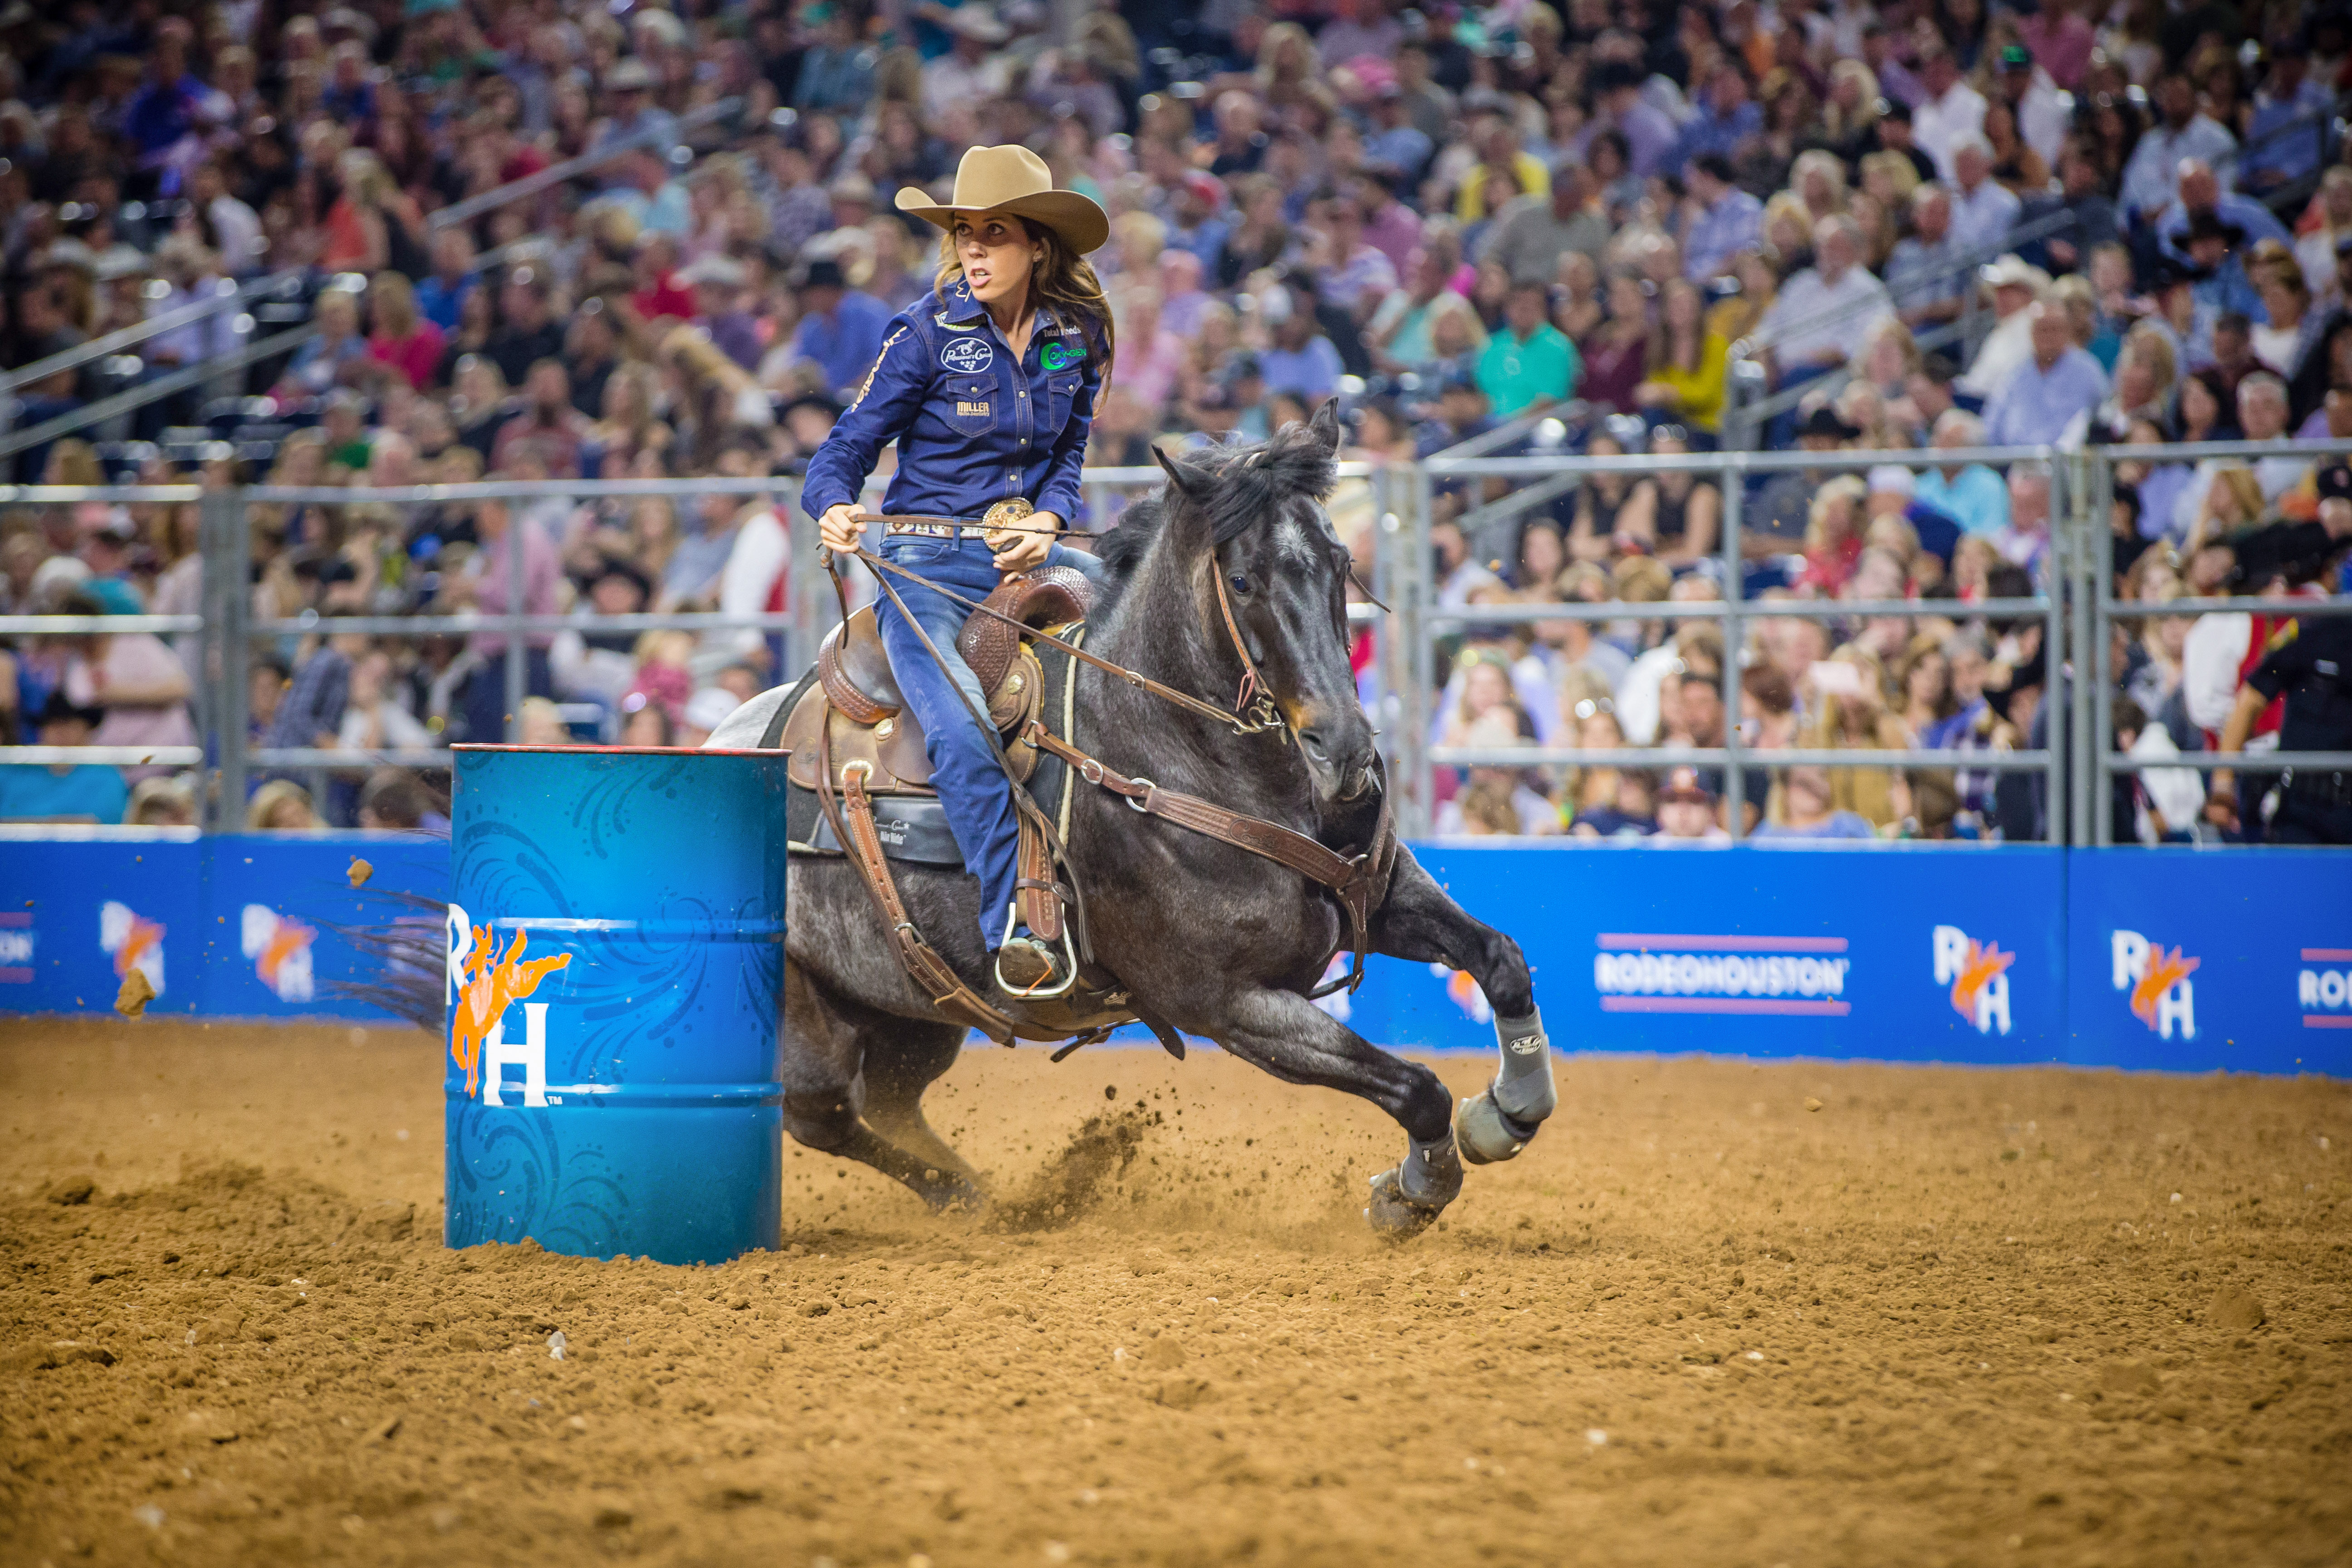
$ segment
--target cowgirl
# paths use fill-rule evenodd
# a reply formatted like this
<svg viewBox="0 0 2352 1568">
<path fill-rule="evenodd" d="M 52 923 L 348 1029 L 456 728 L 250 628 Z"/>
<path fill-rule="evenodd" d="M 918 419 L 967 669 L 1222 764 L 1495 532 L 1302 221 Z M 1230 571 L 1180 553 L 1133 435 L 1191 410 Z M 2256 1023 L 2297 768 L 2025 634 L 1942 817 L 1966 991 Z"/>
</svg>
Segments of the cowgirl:
<svg viewBox="0 0 2352 1568">
<path fill-rule="evenodd" d="M 1036 508 L 1018 531 L 896 524 L 881 546 L 884 558 L 977 601 L 1009 575 L 1044 564 L 1069 565 L 1094 575 L 1097 563 L 1049 540 L 1081 502 L 1079 474 L 1098 391 L 1111 363 L 1114 334 L 1101 284 L 1084 257 L 1108 239 L 1108 216 L 1087 195 L 1054 188 L 1045 162 L 1023 146 L 972 148 L 961 158 L 951 203 L 934 206 L 913 186 L 898 191 L 898 205 L 944 230 L 934 289 L 888 323 L 882 349 L 856 401 L 810 462 L 802 498 L 830 549 L 848 552 L 861 542 L 856 501 L 885 444 L 897 440 L 899 458 L 884 503 L 888 513 L 973 519 L 1008 498 L 1032 498 Z M 986 710 L 979 681 L 954 649 L 965 606 L 902 578 L 892 584 L 950 668 L 944 674 L 887 595 L 877 607 L 878 627 L 901 693 L 924 728 L 933 780 L 967 867 L 980 879 L 982 944 L 994 955 L 997 983 L 1014 994 L 1054 990 L 1068 978 L 1065 958 L 1020 927 L 1015 898 L 1018 829 L 1011 789 L 971 713 Z"/>
</svg>

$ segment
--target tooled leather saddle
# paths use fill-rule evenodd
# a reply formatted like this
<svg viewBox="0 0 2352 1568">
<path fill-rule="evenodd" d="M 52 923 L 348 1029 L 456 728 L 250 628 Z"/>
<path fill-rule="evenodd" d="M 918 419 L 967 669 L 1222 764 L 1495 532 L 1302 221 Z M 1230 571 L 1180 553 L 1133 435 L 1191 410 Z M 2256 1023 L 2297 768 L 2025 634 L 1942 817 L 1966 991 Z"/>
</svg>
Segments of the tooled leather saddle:
<svg viewBox="0 0 2352 1568">
<path fill-rule="evenodd" d="M 942 1010 L 1007 1043 L 1016 1035 L 1055 1039 L 1072 1029 L 1042 1017 L 1016 1018 L 972 991 L 922 938 L 907 914 L 887 863 L 892 839 L 876 816 L 875 797 L 935 797 L 924 731 L 898 687 L 872 607 L 851 614 L 821 645 L 814 674 L 786 711 L 777 743 L 787 752 L 788 780 L 816 795 L 837 843 L 856 868 L 909 973 Z M 1026 630 L 1069 630 L 1088 613 L 1091 585 L 1082 574 L 1064 567 L 1039 569 L 1008 580 L 992 591 L 963 625 L 955 647 L 988 696 L 987 712 L 1015 782 L 1029 785 L 1041 760 L 1035 739 L 1047 681 Z M 1073 928 L 1069 910 L 1077 896 L 1056 874 L 1055 844 L 1034 804 L 1017 801 L 1020 827 L 1015 890 L 1028 931 L 1046 942 L 1064 942 L 1068 932 L 1085 948 L 1082 927 Z M 1046 1009 L 1057 1018 L 1089 1011 L 1085 1001 L 1075 995 Z"/>
<path fill-rule="evenodd" d="M 934 795 L 924 732 L 917 716 L 906 707 L 880 636 L 874 609 L 861 607 L 824 638 L 816 661 L 817 680 L 802 694 L 786 717 L 780 743 L 789 752 L 788 774 L 793 784 L 817 789 L 821 750 L 829 750 L 836 790 L 851 770 L 863 763 L 866 794 L 878 795 Z M 957 649 L 988 694 L 987 708 L 1017 776 L 1025 782 L 1036 766 L 1037 750 L 1021 736 L 1039 710 L 1045 682 L 1037 657 L 1015 627 L 975 611 L 957 636 Z M 1027 626 L 1048 630 L 1086 619 L 1091 587 L 1085 576 L 1065 566 L 1034 570 L 1003 584 L 983 600 L 984 606 Z"/>
</svg>

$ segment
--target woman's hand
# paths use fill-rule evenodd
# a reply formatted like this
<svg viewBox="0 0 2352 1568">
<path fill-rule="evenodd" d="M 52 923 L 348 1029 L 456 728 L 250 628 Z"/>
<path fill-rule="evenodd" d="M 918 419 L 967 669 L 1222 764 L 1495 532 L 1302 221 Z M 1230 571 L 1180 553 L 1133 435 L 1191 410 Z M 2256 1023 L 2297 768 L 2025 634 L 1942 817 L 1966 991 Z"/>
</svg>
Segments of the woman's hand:
<svg viewBox="0 0 2352 1568">
<path fill-rule="evenodd" d="M 1037 510 L 1021 521 L 1022 531 L 1000 531 L 989 536 L 988 542 L 994 552 L 993 565 L 1008 576 L 1043 565 L 1054 542 L 1053 535 L 1063 528 L 1063 520 L 1055 514 Z"/>
<path fill-rule="evenodd" d="M 851 503 L 841 503 L 827 509 L 819 521 L 822 541 L 825 547 L 842 554 L 853 554 L 862 546 L 863 526 L 855 520 L 858 509 Z"/>
</svg>

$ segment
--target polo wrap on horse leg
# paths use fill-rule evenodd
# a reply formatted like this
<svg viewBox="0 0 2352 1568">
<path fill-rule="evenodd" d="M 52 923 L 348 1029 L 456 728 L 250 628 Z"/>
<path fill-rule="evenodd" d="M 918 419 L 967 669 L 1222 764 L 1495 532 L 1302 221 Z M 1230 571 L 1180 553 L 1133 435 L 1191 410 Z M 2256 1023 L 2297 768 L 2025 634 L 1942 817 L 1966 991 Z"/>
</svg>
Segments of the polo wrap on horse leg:
<svg viewBox="0 0 2352 1568">
<path fill-rule="evenodd" d="M 1464 1167 L 1451 1130 L 1438 1139 L 1426 1143 L 1416 1142 L 1400 1166 L 1371 1178 L 1371 1199 L 1364 1214 L 1376 1229 L 1394 1235 L 1411 1236 L 1430 1224 L 1461 1192 Z"/>
<path fill-rule="evenodd" d="M 1496 1019 L 1500 1061 L 1497 1076 L 1487 1089 L 1461 1101 L 1455 1121 L 1462 1156 L 1475 1165 L 1513 1159 L 1535 1135 L 1541 1122 L 1556 1110 L 1557 1099 L 1548 1042 L 1538 1010 L 1520 1019 Z"/>
</svg>

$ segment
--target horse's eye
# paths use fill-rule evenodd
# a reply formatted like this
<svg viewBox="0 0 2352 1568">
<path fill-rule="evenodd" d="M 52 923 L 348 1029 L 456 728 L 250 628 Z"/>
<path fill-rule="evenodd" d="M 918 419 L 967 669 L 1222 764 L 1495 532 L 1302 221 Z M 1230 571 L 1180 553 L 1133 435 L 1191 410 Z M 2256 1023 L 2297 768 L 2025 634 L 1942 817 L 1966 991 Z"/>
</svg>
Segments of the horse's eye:
<svg viewBox="0 0 2352 1568">
<path fill-rule="evenodd" d="M 1250 591 L 1248 579 L 1244 574 L 1235 573 L 1231 575 L 1230 580 L 1232 585 L 1236 592 L 1246 595 Z"/>
</svg>

